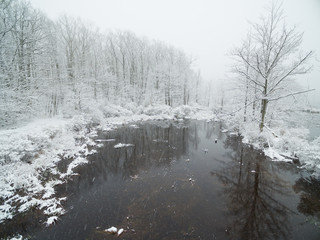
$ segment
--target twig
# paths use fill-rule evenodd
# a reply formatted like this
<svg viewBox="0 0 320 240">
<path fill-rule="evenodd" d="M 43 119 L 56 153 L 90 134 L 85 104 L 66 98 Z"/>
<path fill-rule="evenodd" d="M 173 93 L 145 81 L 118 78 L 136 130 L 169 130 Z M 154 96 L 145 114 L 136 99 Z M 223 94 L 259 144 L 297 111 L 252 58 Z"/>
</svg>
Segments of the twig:
<svg viewBox="0 0 320 240">
<path fill-rule="evenodd" d="M 316 89 L 312 89 L 303 91 L 300 92 L 292 93 L 282 96 L 272 99 L 268 99 L 268 102 L 274 101 L 284 98 L 291 96 L 292 96 L 304 93 L 310 92 L 315 90 Z"/>
</svg>

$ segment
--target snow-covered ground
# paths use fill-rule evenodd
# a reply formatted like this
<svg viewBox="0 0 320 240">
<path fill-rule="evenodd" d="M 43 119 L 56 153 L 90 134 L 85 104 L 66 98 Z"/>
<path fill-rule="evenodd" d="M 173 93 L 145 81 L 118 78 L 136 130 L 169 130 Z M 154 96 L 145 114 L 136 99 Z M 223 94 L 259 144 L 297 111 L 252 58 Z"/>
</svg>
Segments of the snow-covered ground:
<svg viewBox="0 0 320 240">
<path fill-rule="evenodd" d="M 19 213 L 24 212 L 31 207 L 35 206 L 42 210 L 48 217 L 48 224 L 57 216 L 64 213 L 61 203 L 66 198 L 55 198 L 54 193 L 54 186 L 63 183 L 68 176 L 73 174 L 73 168 L 82 163 L 86 162 L 86 156 L 93 152 L 89 152 L 87 146 L 96 144 L 89 139 L 95 132 L 88 133 L 87 127 L 89 120 L 82 116 L 78 116 L 68 120 L 52 119 L 38 120 L 19 128 L 0 131 L 0 162 L 1 166 L 0 177 L 0 197 L 1 201 L 0 212 L 0 223 L 6 219 L 10 219 Z M 74 158 L 66 172 L 59 172 L 56 165 L 62 158 Z"/>
<path fill-rule="evenodd" d="M 266 139 L 270 139 L 270 148 L 266 150 L 266 154 L 272 157 L 269 153 L 273 154 L 275 152 L 281 155 L 273 159 L 286 160 L 282 157 L 295 155 L 299 158 L 300 163 L 306 168 L 312 170 L 314 175 L 320 176 L 320 117 L 319 110 L 317 113 L 313 113 L 305 111 L 296 111 L 289 113 L 282 113 L 284 114 L 278 118 L 282 120 L 275 121 L 269 126 L 273 129 L 267 129 L 266 134 L 267 134 Z"/>
<path fill-rule="evenodd" d="M 312 171 L 315 176 L 320 176 L 320 115 L 318 111 L 313 112 L 297 110 L 290 112 L 286 111 L 278 113 L 277 118 L 270 121 L 261 134 L 259 128 L 259 123 L 255 121 L 243 123 L 243 117 L 237 121 L 233 116 L 227 115 L 221 115 L 221 117 L 227 124 L 230 130 L 236 129 L 243 137 L 243 142 L 251 145 L 258 149 L 263 150 L 266 156 L 270 157 L 274 161 L 282 161 L 291 162 L 298 159 L 302 167 Z"/>
<path fill-rule="evenodd" d="M 57 220 L 58 216 L 64 213 L 62 202 L 66 198 L 56 198 L 54 188 L 57 185 L 67 181 L 69 176 L 75 174 L 73 170 L 79 165 L 87 162 L 87 156 L 95 152 L 89 151 L 87 146 L 94 146 L 100 142 L 95 142 L 91 139 L 96 136 L 98 129 L 108 130 L 112 129 L 119 125 L 131 122 L 160 119 L 185 119 L 189 118 L 202 120 L 213 118 L 213 112 L 199 106 L 184 106 L 173 108 L 166 106 L 152 106 L 145 108 L 134 108 L 135 112 L 119 106 L 112 105 L 103 108 L 101 112 L 96 112 L 93 114 L 81 115 L 77 115 L 69 119 L 61 119 L 57 118 L 37 120 L 20 127 L 0 131 L 0 164 L 1 168 L 0 175 L 0 223 L 8 219 L 13 218 L 16 214 L 27 211 L 31 207 L 35 207 L 42 210 L 48 217 L 46 224 L 48 225 L 52 224 Z M 64 172 L 58 170 L 57 163 L 62 159 L 68 159 L 72 160 Z M 123 147 L 123 144 L 115 142 L 115 147 Z"/>
</svg>

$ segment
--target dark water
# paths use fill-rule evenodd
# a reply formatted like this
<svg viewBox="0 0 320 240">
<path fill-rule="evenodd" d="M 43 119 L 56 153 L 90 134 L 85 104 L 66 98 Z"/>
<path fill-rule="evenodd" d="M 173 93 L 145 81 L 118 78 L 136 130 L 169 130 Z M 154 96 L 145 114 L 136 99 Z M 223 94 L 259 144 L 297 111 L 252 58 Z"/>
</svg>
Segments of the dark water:
<svg viewBox="0 0 320 240">
<path fill-rule="evenodd" d="M 260 153 L 240 143 L 238 136 L 231 137 L 221 132 L 222 124 L 192 121 L 183 123 L 163 122 L 143 123 L 137 128 L 126 126 L 114 131 L 102 133 L 99 139 L 115 139 L 114 142 L 104 142 L 98 153 L 90 158 L 90 164 L 78 168 L 79 175 L 57 189 L 60 196 L 68 196 L 65 206 L 68 212 L 53 226 L 21 233 L 35 239 L 191 239 L 305 239 L 312 240 L 320 239 L 320 228 L 318 224 L 320 213 L 320 184 L 318 180 L 309 177 L 308 173 L 299 171 L 295 165 L 271 162 Z M 120 237 L 107 234 L 102 230 L 112 226 L 126 229 Z M 114 145 L 120 142 L 134 144 L 133 147 L 115 149 Z"/>
</svg>

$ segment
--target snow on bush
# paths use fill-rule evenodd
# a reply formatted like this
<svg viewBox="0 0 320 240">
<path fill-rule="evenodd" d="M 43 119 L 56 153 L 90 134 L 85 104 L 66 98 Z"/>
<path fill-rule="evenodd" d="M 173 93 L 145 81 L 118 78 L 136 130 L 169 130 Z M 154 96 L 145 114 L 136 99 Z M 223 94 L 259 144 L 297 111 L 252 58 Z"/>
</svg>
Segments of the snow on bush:
<svg viewBox="0 0 320 240">
<path fill-rule="evenodd" d="M 213 112 L 204 107 L 184 105 L 173 108 L 169 106 L 165 105 L 156 105 L 154 106 L 150 106 L 146 107 L 143 111 L 143 113 L 149 116 L 157 116 L 158 118 L 167 119 L 199 119 L 197 120 L 212 119 L 213 117 Z"/>
<path fill-rule="evenodd" d="M 107 104 L 109 105 L 100 106 L 100 110 L 103 112 L 104 116 L 108 118 L 109 117 L 113 117 L 128 116 L 133 115 L 133 112 L 123 107 L 111 104 Z"/>
<path fill-rule="evenodd" d="M 0 164 L 3 165 L 7 162 L 18 162 L 16 161 L 30 162 L 40 154 L 41 154 L 42 149 L 48 148 L 52 139 L 56 136 L 61 133 L 62 126 L 66 123 L 64 120 L 53 119 L 49 120 L 39 120 L 31 123 L 26 126 L 19 128 L 19 132 L 17 132 L 17 129 L 4 130 L 0 131 Z"/>
<path fill-rule="evenodd" d="M 77 116 L 69 120 L 54 119 L 38 120 L 20 128 L 0 131 L 0 162 L 1 166 L 0 177 L 0 198 L 3 203 L 0 207 L 0 223 L 6 219 L 10 219 L 17 213 L 26 211 L 31 207 L 35 206 L 43 210 L 47 216 L 63 214 L 64 212 L 61 206 L 61 199 L 54 198 L 54 186 L 64 182 L 58 179 L 52 180 L 45 179 L 49 176 L 59 175 L 63 178 L 73 174 L 73 169 L 78 165 L 87 161 L 83 158 L 92 153 L 88 151 L 87 145 L 96 145 L 90 138 L 95 135 L 95 131 L 92 131 L 92 120 L 86 116 Z M 56 168 L 56 163 L 61 160 L 61 157 L 73 159 L 68 168 L 66 173 L 60 173 Z"/>
<path fill-rule="evenodd" d="M 243 142 L 251 145 L 258 149 L 262 149 L 266 156 L 270 157 L 273 161 L 285 161 L 292 162 L 292 158 L 299 158 L 300 163 L 305 167 L 314 171 L 314 174 L 319 176 L 320 172 L 320 137 L 308 142 L 309 130 L 303 126 L 297 127 L 289 127 L 287 121 L 281 120 L 274 121 L 271 126 L 271 128 L 265 125 L 263 132 L 261 133 L 257 122 L 248 122 L 244 123 L 239 120 L 240 124 L 237 125 L 238 129 L 243 137 Z M 228 122 L 230 126 L 235 123 L 229 120 Z"/>
<path fill-rule="evenodd" d="M 156 106 L 149 105 L 151 106 L 147 106 L 143 111 L 143 113 L 149 116 L 170 116 L 171 114 L 172 108 L 170 106 L 166 105 L 154 105 Z"/>
<path fill-rule="evenodd" d="M 185 106 L 176 107 L 178 108 L 173 109 L 173 111 L 175 118 L 180 119 L 189 118 L 194 115 L 195 115 L 195 109 L 194 109 L 189 106 L 183 105 Z"/>
<path fill-rule="evenodd" d="M 300 157 L 302 162 L 304 163 L 307 168 L 310 168 L 315 170 L 315 175 L 320 176 L 320 137 L 319 137 L 314 140 L 310 142 L 302 148 L 299 152 Z"/>
</svg>

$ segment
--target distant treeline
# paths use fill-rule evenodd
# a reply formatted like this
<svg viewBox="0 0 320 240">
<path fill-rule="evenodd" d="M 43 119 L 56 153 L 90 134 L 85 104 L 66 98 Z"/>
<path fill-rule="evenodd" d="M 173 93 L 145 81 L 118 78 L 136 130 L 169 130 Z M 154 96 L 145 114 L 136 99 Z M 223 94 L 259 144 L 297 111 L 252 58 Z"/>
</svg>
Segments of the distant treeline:
<svg viewBox="0 0 320 240">
<path fill-rule="evenodd" d="M 13 0 L 1 0 L 0 6 L 0 126 L 9 125 L 20 119 L 35 117 L 46 117 L 53 116 L 62 112 L 82 112 L 91 107 L 103 102 L 116 104 L 131 103 L 144 106 L 152 104 L 165 104 L 173 106 L 195 102 L 199 102 L 198 89 L 200 82 L 200 75 L 192 70 L 192 59 L 183 52 L 160 42 L 152 41 L 137 37 L 132 32 L 121 32 L 102 34 L 96 27 L 84 22 L 80 19 L 63 16 L 56 21 L 49 20 L 41 11 L 34 9 L 27 1 Z"/>
</svg>

